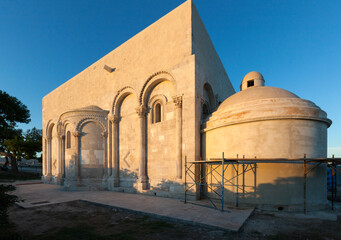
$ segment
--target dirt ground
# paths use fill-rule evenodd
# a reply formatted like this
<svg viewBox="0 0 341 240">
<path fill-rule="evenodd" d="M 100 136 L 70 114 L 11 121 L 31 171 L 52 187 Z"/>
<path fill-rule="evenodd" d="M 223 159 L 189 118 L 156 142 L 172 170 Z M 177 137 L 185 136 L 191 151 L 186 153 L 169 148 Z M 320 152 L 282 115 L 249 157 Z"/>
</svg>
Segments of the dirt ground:
<svg viewBox="0 0 341 240">
<path fill-rule="evenodd" d="M 165 240 L 172 239 L 287 239 L 341 239 L 341 228 L 336 221 L 296 218 L 285 215 L 281 216 L 274 214 L 257 211 L 248 219 L 243 228 L 239 233 L 235 233 L 179 223 L 175 223 L 116 209 L 111 209 L 78 201 L 66 203 L 44 206 L 27 209 L 22 209 L 15 206 L 10 209 L 9 214 L 11 225 L 0 230 L 0 239 L 35 239 L 39 240 L 46 239 L 52 240 L 57 239 L 159 239 Z"/>
</svg>

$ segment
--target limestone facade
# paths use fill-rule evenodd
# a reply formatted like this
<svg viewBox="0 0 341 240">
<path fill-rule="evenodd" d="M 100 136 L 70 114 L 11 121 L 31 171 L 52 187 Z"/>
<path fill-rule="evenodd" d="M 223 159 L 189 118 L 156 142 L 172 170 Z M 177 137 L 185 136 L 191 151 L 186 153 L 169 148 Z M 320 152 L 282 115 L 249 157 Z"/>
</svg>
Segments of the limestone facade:
<svg viewBox="0 0 341 240">
<path fill-rule="evenodd" d="M 200 127 L 202 119 L 202 108 L 205 107 L 206 114 L 213 112 L 221 101 L 233 94 L 234 90 L 196 9 L 191 0 L 187 1 L 177 8 L 53 91 L 43 98 L 43 173 L 45 182 L 61 184 L 64 189 L 109 189 L 122 191 L 157 192 L 167 195 L 183 193 L 184 160 L 192 161 L 200 158 Z"/>
</svg>

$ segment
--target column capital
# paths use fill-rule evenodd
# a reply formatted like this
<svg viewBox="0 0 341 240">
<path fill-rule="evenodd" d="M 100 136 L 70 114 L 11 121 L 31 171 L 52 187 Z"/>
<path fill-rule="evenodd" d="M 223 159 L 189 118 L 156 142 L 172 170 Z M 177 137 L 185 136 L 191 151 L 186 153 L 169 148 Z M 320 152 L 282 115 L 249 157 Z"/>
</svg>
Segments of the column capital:
<svg viewBox="0 0 341 240">
<path fill-rule="evenodd" d="M 81 132 L 80 131 L 76 131 L 72 133 L 75 137 L 80 137 L 81 136 Z"/>
<path fill-rule="evenodd" d="M 63 135 L 63 134 L 64 130 L 63 132 L 64 128 L 61 122 L 58 122 L 57 127 L 57 135 L 59 136 Z"/>
<path fill-rule="evenodd" d="M 178 96 L 174 96 L 173 99 L 173 103 L 174 103 L 176 108 L 182 108 L 182 96 L 180 95 Z"/>
<path fill-rule="evenodd" d="M 136 112 L 140 118 L 145 117 L 147 113 L 147 108 L 144 106 L 142 105 L 136 108 Z"/>
<path fill-rule="evenodd" d="M 103 138 L 107 138 L 108 134 L 109 133 L 105 131 L 104 130 L 101 134 Z"/>
<path fill-rule="evenodd" d="M 109 115 L 108 118 L 109 121 L 113 123 L 118 123 L 119 117 L 116 115 Z"/>
</svg>

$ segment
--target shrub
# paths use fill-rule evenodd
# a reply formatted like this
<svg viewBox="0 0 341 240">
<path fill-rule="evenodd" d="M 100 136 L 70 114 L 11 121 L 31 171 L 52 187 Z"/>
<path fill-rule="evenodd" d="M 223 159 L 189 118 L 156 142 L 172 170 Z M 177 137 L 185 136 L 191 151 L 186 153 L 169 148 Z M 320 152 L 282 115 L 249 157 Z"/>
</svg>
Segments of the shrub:
<svg viewBox="0 0 341 240">
<path fill-rule="evenodd" d="M 0 184 L 0 224 L 4 224 L 8 223 L 8 208 L 14 204 L 14 203 L 19 201 L 19 198 L 16 196 L 8 194 L 6 193 L 9 192 L 13 191 L 16 189 L 15 186 L 11 185 L 6 185 Z"/>
</svg>

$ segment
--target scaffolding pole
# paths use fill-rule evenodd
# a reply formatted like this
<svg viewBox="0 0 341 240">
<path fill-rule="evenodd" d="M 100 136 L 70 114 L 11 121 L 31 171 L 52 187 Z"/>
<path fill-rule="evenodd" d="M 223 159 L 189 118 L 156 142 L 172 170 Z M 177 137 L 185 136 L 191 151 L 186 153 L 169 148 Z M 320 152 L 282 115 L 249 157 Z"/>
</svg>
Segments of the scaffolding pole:
<svg viewBox="0 0 341 240">
<path fill-rule="evenodd" d="M 222 209 L 220 210 L 224 211 L 224 181 L 225 183 L 224 178 L 224 174 L 225 170 L 224 165 L 224 151 L 222 154 L 222 185 L 221 183 L 222 187 L 222 195 L 221 199 L 222 199 L 221 201 Z"/>
</svg>

